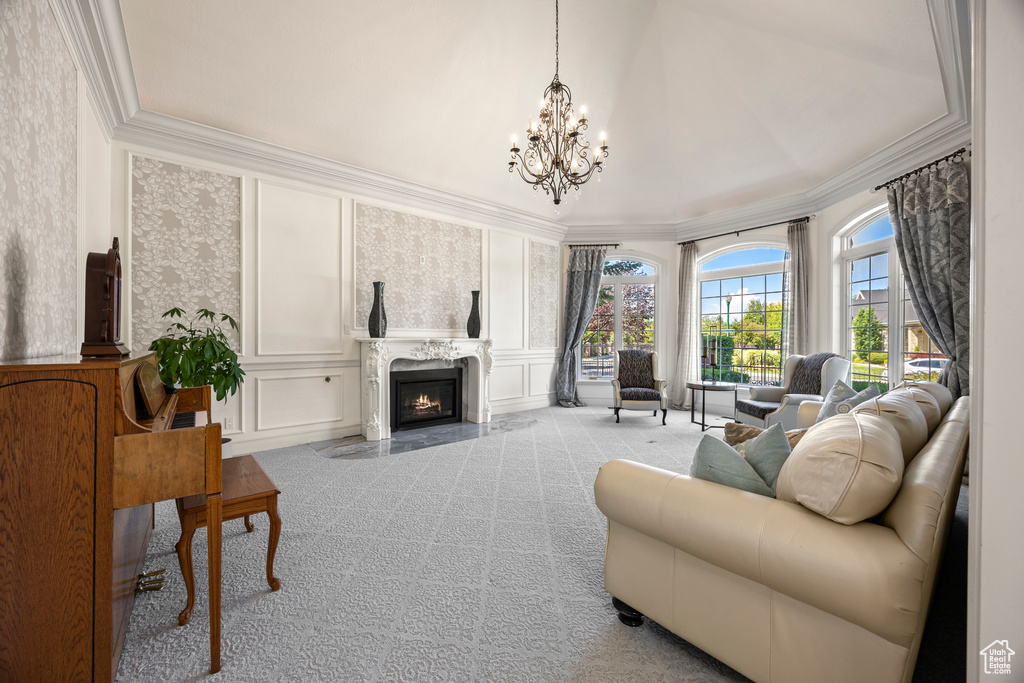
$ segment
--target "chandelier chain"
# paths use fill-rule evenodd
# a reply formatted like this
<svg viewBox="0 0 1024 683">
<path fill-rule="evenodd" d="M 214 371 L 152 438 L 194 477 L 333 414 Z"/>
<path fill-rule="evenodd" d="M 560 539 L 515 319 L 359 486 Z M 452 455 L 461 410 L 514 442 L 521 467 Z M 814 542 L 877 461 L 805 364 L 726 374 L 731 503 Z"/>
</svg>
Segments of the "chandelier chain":
<svg viewBox="0 0 1024 683">
<path fill-rule="evenodd" d="M 557 78 L 559 71 L 559 5 L 558 0 L 554 3 L 556 4 L 555 38 L 556 56 L 556 64 L 555 77 Z"/>
</svg>

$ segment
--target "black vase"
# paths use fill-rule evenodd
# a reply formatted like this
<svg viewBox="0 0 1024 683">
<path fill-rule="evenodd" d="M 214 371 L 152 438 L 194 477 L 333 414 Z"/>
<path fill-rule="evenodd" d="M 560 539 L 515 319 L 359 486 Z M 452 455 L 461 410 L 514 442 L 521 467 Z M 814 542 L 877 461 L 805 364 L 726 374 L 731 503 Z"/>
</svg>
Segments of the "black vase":
<svg viewBox="0 0 1024 683">
<path fill-rule="evenodd" d="M 472 293 L 472 305 L 469 317 L 467 323 L 467 333 L 470 338 L 479 338 L 481 329 L 481 324 L 479 302 L 480 291 L 475 289 Z"/>
<path fill-rule="evenodd" d="M 374 298 L 368 322 L 369 336 L 373 338 L 384 338 L 386 335 L 387 325 L 387 321 L 383 297 L 384 282 L 373 282 L 374 292 Z"/>
</svg>

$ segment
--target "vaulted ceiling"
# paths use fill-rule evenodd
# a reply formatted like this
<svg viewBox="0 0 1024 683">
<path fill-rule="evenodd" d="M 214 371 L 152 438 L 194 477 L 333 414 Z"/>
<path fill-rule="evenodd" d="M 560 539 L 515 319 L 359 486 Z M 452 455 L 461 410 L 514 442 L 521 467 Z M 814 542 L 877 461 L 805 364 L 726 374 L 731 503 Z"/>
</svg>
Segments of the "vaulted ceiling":
<svg viewBox="0 0 1024 683">
<path fill-rule="evenodd" d="M 572 90 L 575 106 L 586 103 L 593 137 L 606 130 L 611 154 L 600 184 L 590 181 L 579 201 L 567 200 L 556 217 L 552 205 L 506 171 L 511 133 L 522 134 L 554 72 L 554 3 L 550 0 L 217 0 L 121 0 L 120 5 L 141 108 L 570 226 L 685 225 L 712 216 L 756 212 L 758 207 L 802 206 L 863 188 L 965 138 L 963 16 L 958 26 L 955 0 L 628 0 L 560 0 L 560 77 Z"/>
</svg>

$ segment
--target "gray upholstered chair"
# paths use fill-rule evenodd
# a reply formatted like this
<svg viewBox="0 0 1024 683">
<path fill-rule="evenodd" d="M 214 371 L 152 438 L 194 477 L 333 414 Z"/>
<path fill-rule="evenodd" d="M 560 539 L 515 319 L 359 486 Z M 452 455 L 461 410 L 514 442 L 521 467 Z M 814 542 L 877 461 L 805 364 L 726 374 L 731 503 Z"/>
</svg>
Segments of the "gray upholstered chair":
<svg viewBox="0 0 1024 683">
<path fill-rule="evenodd" d="M 663 414 L 663 424 L 666 424 L 667 408 L 667 382 L 663 379 L 658 379 L 657 352 L 629 349 L 615 352 L 614 377 L 612 381 L 615 419 L 619 423 L 619 413 L 620 409 L 635 410 L 652 410 L 655 415 L 660 408 Z"/>
<path fill-rule="evenodd" d="M 797 429 L 799 405 L 804 401 L 821 401 L 838 379 L 850 383 L 852 362 L 835 354 L 826 352 L 806 356 L 792 355 L 787 358 L 783 373 L 785 384 L 780 387 L 751 387 L 749 399 L 736 401 L 736 422 L 767 428 L 781 422 L 786 430 Z"/>
</svg>

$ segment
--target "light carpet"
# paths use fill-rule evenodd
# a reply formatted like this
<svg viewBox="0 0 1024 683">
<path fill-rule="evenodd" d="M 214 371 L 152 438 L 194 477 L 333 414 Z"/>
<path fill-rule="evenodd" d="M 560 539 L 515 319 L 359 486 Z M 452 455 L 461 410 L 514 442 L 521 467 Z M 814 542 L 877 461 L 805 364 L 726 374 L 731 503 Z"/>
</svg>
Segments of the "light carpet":
<svg viewBox="0 0 1024 683">
<path fill-rule="evenodd" d="M 623 412 L 619 425 L 606 407 L 552 408 L 523 412 L 535 422 L 526 428 L 411 452 L 377 457 L 326 458 L 310 445 L 256 453 L 256 457 L 282 492 L 278 502 L 283 526 L 275 567 L 283 589 L 270 593 L 265 577 L 267 517 L 255 517 L 257 532 L 246 534 L 239 519 L 225 524 L 223 550 L 222 672 L 210 678 L 243 681 L 709 681 L 744 680 L 739 674 L 650 621 L 635 629 L 620 624 L 602 583 L 605 519 L 594 504 L 593 485 L 600 465 L 613 458 L 627 458 L 677 471 L 687 471 L 700 433 L 684 413 L 671 412 L 668 426 L 645 412 Z M 205 529 L 193 540 L 198 600 L 189 626 L 176 626 L 186 598 L 173 547 L 181 531 L 172 502 L 157 505 L 157 520 L 145 569 L 168 568 L 169 584 L 162 592 L 138 596 L 121 659 L 117 681 L 197 680 L 209 676 L 208 617 L 205 583 Z"/>
</svg>

